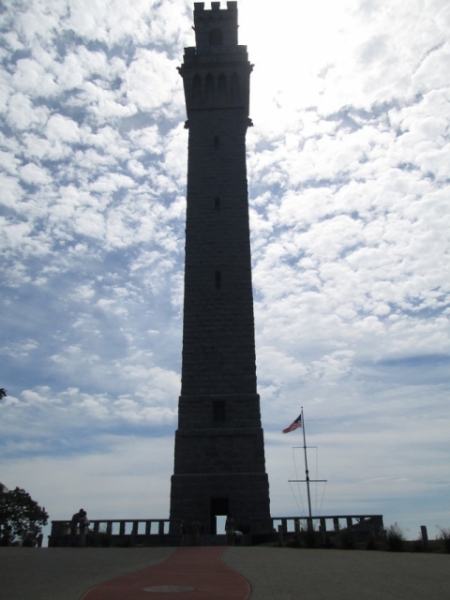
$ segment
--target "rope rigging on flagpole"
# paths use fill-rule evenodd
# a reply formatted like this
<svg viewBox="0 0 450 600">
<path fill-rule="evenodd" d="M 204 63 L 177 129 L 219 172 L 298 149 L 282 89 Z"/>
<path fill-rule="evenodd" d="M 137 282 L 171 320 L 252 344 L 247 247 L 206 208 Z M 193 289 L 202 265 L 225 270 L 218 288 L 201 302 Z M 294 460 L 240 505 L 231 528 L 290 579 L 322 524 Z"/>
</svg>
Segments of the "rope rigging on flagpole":
<svg viewBox="0 0 450 600">
<path fill-rule="evenodd" d="M 295 451 L 296 447 L 293 447 L 292 450 L 294 466 L 296 480 L 297 482 L 298 497 L 300 498 L 301 508 L 300 507 L 293 489 L 292 483 L 293 482 L 289 481 L 290 487 L 298 508 L 301 515 L 306 514 L 301 491 L 300 485 L 298 482 L 298 470 Z"/>
<path fill-rule="evenodd" d="M 312 518 L 313 518 L 311 504 L 310 483 L 316 483 L 323 482 L 326 484 L 327 480 L 319 479 L 315 479 L 311 480 L 309 476 L 308 461 L 307 451 L 308 447 L 306 444 L 306 435 L 303 410 L 301 406 L 301 414 L 291 423 L 292 424 L 281 432 L 288 433 L 302 427 L 303 433 L 303 444 L 305 468 L 305 480 L 298 479 L 298 478 L 295 460 L 294 461 L 296 476 L 296 480 L 287 480 L 291 483 L 306 483 L 307 489 L 308 511 L 308 516 L 309 522 L 308 527 L 312 527 Z M 318 470 L 317 463 L 318 462 L 316 457 L 316 478 Z M 323 503 L 323 496 L 322 501 Z"/>
</svg>

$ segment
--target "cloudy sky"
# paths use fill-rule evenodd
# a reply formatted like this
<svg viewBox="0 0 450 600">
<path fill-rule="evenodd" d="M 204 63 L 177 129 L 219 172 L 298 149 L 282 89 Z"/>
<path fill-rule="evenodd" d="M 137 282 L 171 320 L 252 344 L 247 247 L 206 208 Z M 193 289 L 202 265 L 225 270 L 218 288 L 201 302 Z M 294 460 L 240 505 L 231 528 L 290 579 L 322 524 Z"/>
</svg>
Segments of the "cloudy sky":
<svg viewBox="0 0 450 600">
<path fill-rule="evenodd" d="M 280 434 L 304 406 L 310 455 L 311 477 L 329 480 L 312 490 L 314 513 L 383 513 L 387 526 L 397 521 L 410 539 L 418 536 L 420 524 L 428 525 L 431 537 L 450 524 L 449 396 L 450 362 L 450 207 L 450 5 L 447 0 L 276 0 L 239 0 L 240 43 L 247 44 L 252 64 L 251 114 L 254 124 L 247 137 L 258 375 L 273 516 L 306 514 L 306 491 L 287 482 L 302 475 L 301 433 Z M 56 519 L 67 518 L 83 505 L 91 518 L 167 517 L 180 383 L 187 141 L 182 81 L 177 72 L 185 47 L 194 45 L 191 0 L 10 0 L 1 7 L 0 159 L 1 329 L 0 384 L 9 394 L 0 404 L 0 479 L 7 487 L 23 486 Z"/>
</svg>

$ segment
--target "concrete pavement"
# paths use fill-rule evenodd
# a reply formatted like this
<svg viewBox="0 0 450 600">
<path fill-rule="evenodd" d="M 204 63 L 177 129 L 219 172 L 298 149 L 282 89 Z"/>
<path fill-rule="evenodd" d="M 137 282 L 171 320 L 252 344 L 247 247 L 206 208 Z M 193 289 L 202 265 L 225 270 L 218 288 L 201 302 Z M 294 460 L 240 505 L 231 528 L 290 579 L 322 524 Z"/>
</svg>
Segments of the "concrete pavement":
<svg viewBox="0 0 450 600">
<path fill-rule="evenodd" d="M 96 548 L 42 548 L 0 547 L 0 600 L 79 600 L 84 593 L 94 585 L 126 573 L 138 570 L 163 561 L 176 551 L 176 548 L 144 548 L 140 549 Z"/>
<path fill-rule="evenodd" d="M 441 554 L 395 553 L 372 551 L 287 549 L 260 547 L 233 547 L 224 549 L 219 559 L 245 578 L 250 584 L 250 600 L 403 600 L 450 600 L 450 556 Z M 126 574 L 136 573 L 153 565 L 155 570 L 177 552 L 176 548 L 138 548 L 132 549 L 102 548 L 0 548 L 0 600 L 78 600 L 96 585 Z M 168 582 L 169 573 L 176 573 L 176 561 L 171 571 L 166 569 L 161 584 L 166 585 L 166 593 L 160 590 L 161 595 L 148 590 L 144 597 L 195 600 L 195 590 L 171 591 L 167 586 L 173 583 L 186 588 L 193 588 L 192 581 L 184 586 L 182 578 L 174 576 L 173 582 Z M 206 574 L 208 570 L 204 557 L 205 548 L 182 548 L 178 553 L 178 565 L 196 560 Z M 141 583 L 133 583 L 134 576 L 130 575 L 130 584 L 142 588 Z M 218 596 L 212 592 L 211 600 Z M 125 588 L 123 598 L 128 598 Z"/>
<path fill-rule="evenodd" d="M 227 551 L 222 558 L 224 562 L 245 576 L 251 584 L 252 590 L 251 600 L 437 600 L 450 600 L 450 554 L 395 553 L 376 551 L 272 548 L 262 547 L 251 548 L 233 548 Z"/>
</svg>

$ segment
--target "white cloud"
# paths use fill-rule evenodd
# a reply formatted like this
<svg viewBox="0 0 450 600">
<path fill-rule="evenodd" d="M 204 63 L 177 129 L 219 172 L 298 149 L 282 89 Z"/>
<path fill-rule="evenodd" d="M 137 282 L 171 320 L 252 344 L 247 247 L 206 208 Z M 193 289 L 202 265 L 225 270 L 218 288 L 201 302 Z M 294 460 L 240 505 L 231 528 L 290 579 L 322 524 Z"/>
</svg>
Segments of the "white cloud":
<svg viewBox="0 0 450 600">
<path fill-rule="evenodd" d="M 176 68 L 178 61 L 174 60 L 170 60 L 167 56 L 159 52 L 151 50 L 142 49 L 137 51 L 134 59 L 126 72 L 127 96 L 132 103 L 137 105 L 140 111 L 149 111 L 157 109 L 162 105 L 173 101 L 174 96 L 181 103 L 181 93 L 179 83 L 179 78 Z"/>
<path fill-rule="evenodd" d="M 274 512 L 297 510 L 285 481 L 287 443 L 278 431 L 297 415 L 301 403 L 308 410 L 311 440 L 327 454 L 327 478 L 336 480 L 327 507 L 342 507 L 351 495 L 359 507 L 380 507 L 388 499 L 393 520 L 420 518 L 403 512 L 405 499 L 416 496 L 424 514 L 441 514 L 443 508 L 424 499 L 437 493 L 436 480 L 449 481 L 443 437 L 448 426 L 449 286 L 448 133 L 450 88 L 448 69 L 450 11 L 445 0 L 420 0 L 412 5 L 390 0 L 379 6 L 363 0 L 299 5 L 280 0 L 275 13 L 269 4 L 240 0 L 240 38 L 256 65 L 251 82 L 251 115 L 256 124 L 247 135 L 258 371 Z M 67 481 L 67 494 L 51 506 L 52 518 L 65 517 L 87 501 L 104 511 L 98 477 L 108 492 L 119 475 L 123 491 L 111 510 L 117 514 L 145 489 L 139 477 L 162 443 L 168 454 L 150 481 L 159 490 L 151 511 L 167 505 L 180 379 L 185 193 L 188 137 L 182 83 L 176 68 L 182 61 L 182 45 L 193 45 L 192 4 L 186 0 L 62 2 L 31 0 L 6 7 L 0 102 L 5 120 L 0 139 L 1 231 L 3 288 L 0 312 L 4 334 L 2 357 L 9 396 L 0 405 L 6 485 L 22 485 L 51 504 L 49 471 Z M 427 453 L 432 469 L 411 449 L 420 437 L 418 422 L 430 444 Z M 134 445 L 146 451 L 141 463 L 130 450 Z M 110 456 L 127 455 L 119 466 Z M 135 500 L 134 509 L 142 516 L 142 502 Z M 356 462 L 349 477 L 348 460 Z"/>
<path fill-rule="evenodd" d="M 51 74 L 46 71 L 43 65 L 32 59 L 22 59 L 17 61 L 16 68 L 12 81 L 12 85 L 20 92 L 30 94 L 31 97 L 42 96 L 52 96 L 57 92 L 58 88 Z"/>
<path fill-rule="evenodd" d="M 28 130 L 34 125 L 43 126 L 47 120 L 49 111 L 46 107 L 34 107 L 31 98 L 22 93 L 15 93 L 11 92 L 9 99 L 7 117 L 8 123 L 14 128 L 21 130 Z"/>
<path fill-rule="evenodd" d="M 94 192 L 111 192 L 116 191 L 121 188 L 130 188 L 134 186 L 134 181 L 128 176 L 117 173 L 109 173 L 108 175 L 100 177 L 94 183 L 90 185 L 90 190 Z"/>
<path fill-rule="evenodd" d="M 35 340 L 31 339 L 21 340 L 14 343 L 8 344 L 4 344 L 2 348 L 2 353 L 21 359 L 28 357 L 28 355 L 39 347 L 39 343 Z"/>
<path fill-rule="evenodd" d="M 159 133 L 157 126 L 153 125 L 152 126 L 133 130 L 129 133 L 130 140 L 131 139 L 137 149 L 138 156 L 142 154 L 139 150 L 155 154 L 161 154 L 162 150 L 162 139 Z"/>
<path fill-rule="evenodd" d="M 0 174 L 0 183 L 2 191 L 2 205 L 11 207 L 14 206 L 16 202 L 20 200 L 23 194 L 23 191 L 19 185 L 17 179 Z"/>
<path fill-rule="evenodd" d="M 51 183 L 51 178 L 46 170 L 32 163 L 28 163 L 19 169 L 20 177 L 25 183 L 39 185 L 43 185 Z"/>
<path fill-rule="evenodd" d="M 50 117 L 46 125 L 46 135 L 49 141 L 54 142 L 75 143 L 80 141 L 80 134 L 78 124 L 71 119 L 57 114 Z"/>
</svg>

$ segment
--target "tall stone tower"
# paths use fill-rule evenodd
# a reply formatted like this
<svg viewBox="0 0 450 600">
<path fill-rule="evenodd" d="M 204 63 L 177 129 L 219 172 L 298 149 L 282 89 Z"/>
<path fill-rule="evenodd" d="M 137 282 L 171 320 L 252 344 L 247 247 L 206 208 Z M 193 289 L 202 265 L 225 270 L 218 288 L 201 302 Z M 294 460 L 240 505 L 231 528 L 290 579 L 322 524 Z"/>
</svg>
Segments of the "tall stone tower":
<svg viewBox="0 0 450 600">
<path fill-rule="evenodd" d="M 175 439 L 175 460 L 171 491 L 171 518 L 191 520 L 196 517 L 201 521 L 203 533 L 216 533 L 216 516 L 231 513 L 241 528 L 248 528 L 252 517 L 265 519 L 270 516 L 268 479 L 265 470 L 264 444 L 256 382 L 253 300 L 252 292 L 245 137 L 249 124 L 249 84 L 251 68 L 245 46 L 238 45 L 237 2 L 227 2 L 227 9 L 220 9 L 220 2 L 212 2 L 210 10 L 205 10 L 203 3 L 195 3 L 194 15 L 196 46 L 185 49 L 184 62 L 179 70 L 184 82 L 189 131 L 182 381 L 178 428 Z"/>
</svg>

